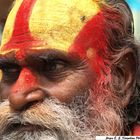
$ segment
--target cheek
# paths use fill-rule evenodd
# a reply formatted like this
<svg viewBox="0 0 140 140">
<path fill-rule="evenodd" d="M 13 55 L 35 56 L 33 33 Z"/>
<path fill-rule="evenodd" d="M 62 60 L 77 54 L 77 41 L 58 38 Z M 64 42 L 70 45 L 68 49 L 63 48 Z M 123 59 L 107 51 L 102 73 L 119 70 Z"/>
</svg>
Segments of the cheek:
<svg viewBox="0 0 140 140">
<path fill-rule="evenodd" d="M 74 75 L 69 76 L 63 81 L 55 84 L 50 88 L 48 89 L 50 94 L 52 95 L 50 96 L 57 98 L 59 101 L 64 102 L 69 102 L 76 96 L 82 94 L 89 89 L 90 81 L 88 76 L 86 75 L 76 74 L 72 74 Z"/>
</svg>

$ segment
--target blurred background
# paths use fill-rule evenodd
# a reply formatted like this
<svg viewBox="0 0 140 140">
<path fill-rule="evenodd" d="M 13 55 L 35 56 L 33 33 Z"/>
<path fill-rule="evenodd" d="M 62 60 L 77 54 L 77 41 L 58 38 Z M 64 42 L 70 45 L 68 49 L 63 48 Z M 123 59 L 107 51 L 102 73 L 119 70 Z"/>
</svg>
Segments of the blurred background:
<svg viewBox="0 0 140 140">
<path fill-rule="evenodd" d="M 8 14 L 10 10 L 10 8 L 14 0 L 0 0 L 0 43 L 1 41 L 1 37 L 4 25 Z"/>
<path fill-rule="evenodd" d="M 135 35 L 138 41 L 140 41 L 140 0 L 126 0 L 127 4 L 128 3 L 132 10 L 134 18 L 135 33 Z"/>
<path fill-rule="evenodd" d="M 140 41 L 140 24 L 139 26 L 140 22 L 140 0 L 126 0 L 126 3 L 127 1 L 132 10 L 134 18 L 135 31 L 135 35 L 138 41 Z M 12 4 L 14 0 L 0 0 L 0 43 L 1 41 L 1 37 L 3 29 L 8 13 L 10 10 Z"/>
</svg>

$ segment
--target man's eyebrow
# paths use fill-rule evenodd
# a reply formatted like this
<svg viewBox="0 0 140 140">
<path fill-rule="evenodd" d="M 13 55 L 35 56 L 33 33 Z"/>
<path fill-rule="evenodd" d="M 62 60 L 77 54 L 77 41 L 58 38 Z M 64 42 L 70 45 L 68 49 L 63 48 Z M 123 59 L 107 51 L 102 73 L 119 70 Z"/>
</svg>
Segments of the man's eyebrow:
<svg viewBox="0 0 140 140">
<path fill-rule="evenodd" d="M 17 66 L 15 67 L 19 66 L 18 63 L 13 62 L 8 60 L 4 60 L 0 59 L 0 69 L 12 67 L 11 66 L 13 67 L 14 65 L 14 67 Z"/>
<path fill-rule="evenodd" d="M 18 62 L 13 55 L 9 54 L 7 55 L 0 55 L 0 69 L 2 66 L 11 65 L 19 65 Z"/>
<path fill-rule="evenodd" d="M 61 52 L 56 50 L 41 50 L 37 52 L 35 51 L 31 51 L 31 52 L 27 54 L 26 58 L 27 60 L 32 59 L 42 59 L 47 61 L 48 60 L 53 60 L 57 59 L 67 61 L 71 60 L 70 56 L 68 56 L 65 52 Z"/>
</svg>

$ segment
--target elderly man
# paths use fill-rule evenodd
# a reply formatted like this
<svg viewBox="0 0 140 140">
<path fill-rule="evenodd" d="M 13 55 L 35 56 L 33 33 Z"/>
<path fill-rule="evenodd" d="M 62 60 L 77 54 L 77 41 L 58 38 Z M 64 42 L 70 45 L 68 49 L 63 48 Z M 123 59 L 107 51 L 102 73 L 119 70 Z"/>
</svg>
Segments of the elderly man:
<svg viewBox="0 0 140 140">
<path fill-rule="evenodd" d="M 109 1 L 101 0 L 49 0 L 16 0 L 14 5 L 8 17 L 5 27 L 0 50 L 0 67 L 2 71 L 1 89 L 0 98 L 1 96 L 0 111 L 0 139 L 3 140 L 93 140 L 98 135 L 129 135 L 130 131 L 134 135 L 138 135 L 139 130 L 139 104 L 140 98 L 137 83 L 136 75 L 138 68 L 137 46 L 134 42 L 133 29 L 133 21 L 132 14 L 126 2 L 113 0 Z"/>
</svg>

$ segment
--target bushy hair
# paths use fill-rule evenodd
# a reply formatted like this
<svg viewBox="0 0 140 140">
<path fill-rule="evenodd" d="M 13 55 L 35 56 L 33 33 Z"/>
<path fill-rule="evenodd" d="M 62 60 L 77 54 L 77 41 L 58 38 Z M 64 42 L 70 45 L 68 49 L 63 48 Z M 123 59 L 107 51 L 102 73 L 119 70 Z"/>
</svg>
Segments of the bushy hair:
<svg viewBox="0 0 140 140">
<path fill-rule="evenodd" d="M 136 80 L 133 85 L 134 89 L 134 93 L 130 100 L 129 104 L 124 110 L 126 114 L 128 120 L 127 121 L 131 127 L 133 125 L 136 123 L 140 123 L 140 85 L 139 78 L 140 80 L 139 71 L 139 54 L 138 52 L 139 46 L 135 39 L 134 34 L 134 25 L 133 16 L 131 10 L 128 5 L 124 0 L 106 0 L 106 2 L 102 1 L 99 2 L 100 5 L 102 10 L 103 15 L 105 20 L 104 21 L 105 26 L 104 31 L 107 36 L 106 36 L 108 53 L 107 55 L 104 51 L 102 55 L 104 58 L 103 60 L 105 64 L 108 60 L 110 61 L 109 65 L 106 65 L 111 72 L 110 76 L 111 75 L 114 75 L 121 76 L 119 66 L 118 66 L 126 49 L 129 50 L 133 51 L 135 62 L 134 61 L 137 70 L 136 79 Z M 115 95 L 116 93 L 118 97 L 119 96 L 123 94 L 120 93 L 124 90 L 119 88 L 120 82 L 114 79 L 114 81 L 107 81 L 109 82 L 104 85 L 108 85 L 106 87 L 109 85 Z"/>
</svg>

